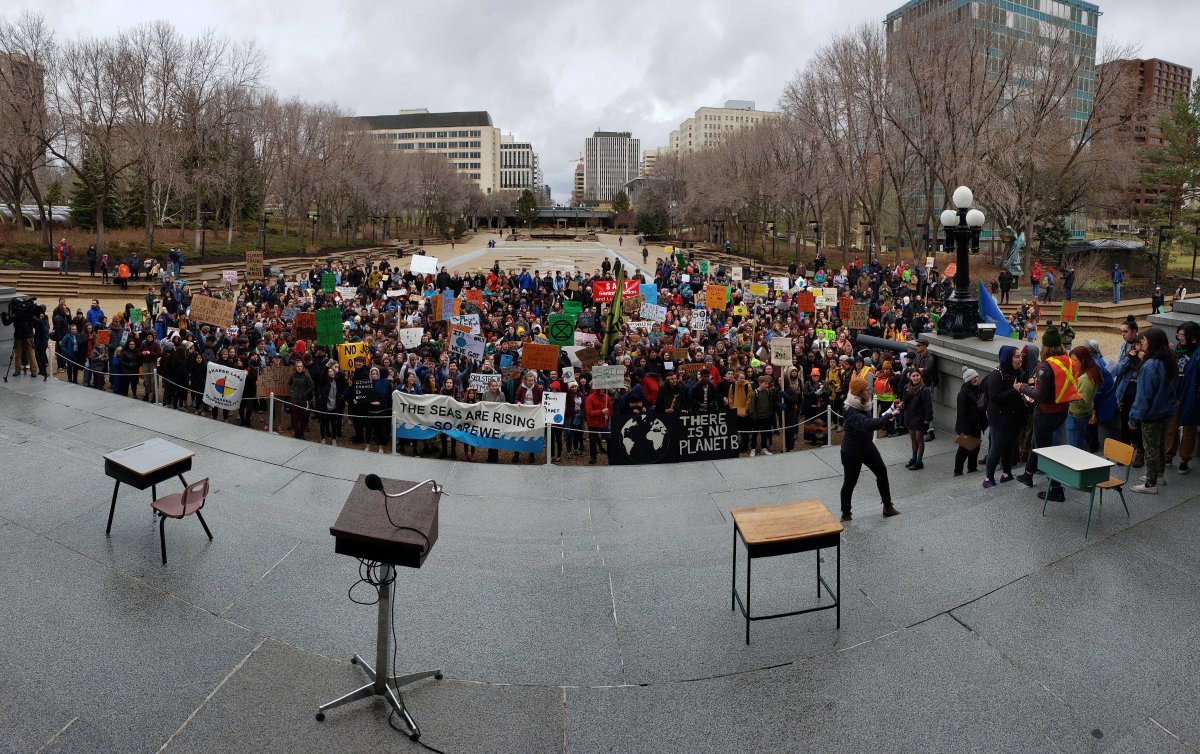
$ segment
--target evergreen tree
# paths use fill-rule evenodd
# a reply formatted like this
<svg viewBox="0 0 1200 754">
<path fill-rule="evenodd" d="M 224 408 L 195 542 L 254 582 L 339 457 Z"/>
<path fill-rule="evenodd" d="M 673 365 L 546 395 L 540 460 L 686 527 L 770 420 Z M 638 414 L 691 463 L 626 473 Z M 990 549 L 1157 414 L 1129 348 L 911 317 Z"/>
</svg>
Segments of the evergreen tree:
<svg viewBox="0 0 1200 754">
<path fill-rule="evenodd" d="M 521 223 L 530 224 L 537 217 L 538 211 L 538 207 L 536 198 L 530 189 L 524 189 L 517 200 L 515 208 L 515 213 L 518 219 Z"/>
<path fill-rule="evenodd" d="M 615 214 L 619 215 L 627 212 L 630 208 L 630 201 L 628 196 L 624 190 L 619 190 L 614 196 L 612 200 L 612 209 Z"/>
<path fill-rule="evenodd" d="M 85 155 L 80 169 L 85 180 L 77 180 L 70 195 L 69 203 L 73 223 L 80 228 L 90 230 L 96 228 L 96 194 L 88 187 L 103 185 L 103 168 L 99 160 L 89 155 Z M 123 223 L 120 203 L 116 198 L 115 192 L 109 192 L 104 207 L 103 217 L 106 229 L 118 227 Z"/>
</svg>

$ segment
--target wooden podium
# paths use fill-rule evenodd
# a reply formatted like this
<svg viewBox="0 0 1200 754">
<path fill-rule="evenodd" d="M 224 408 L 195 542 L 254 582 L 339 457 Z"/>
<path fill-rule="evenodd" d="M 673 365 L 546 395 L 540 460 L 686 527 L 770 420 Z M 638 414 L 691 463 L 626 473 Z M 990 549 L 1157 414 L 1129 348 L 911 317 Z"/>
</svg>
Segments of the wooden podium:
<svg viewBox="0 0 1200 754">
<path fill-rule="evenodd" d="M 373 579 L 378 583 L 378 610 L 376 660 L 374 668 L 356 653 L 351 662 L 362 667 L 371 682 L 319 707 L 315 718 L 323 721 L 327 710 L 376 695 L 385 697 L 392 710 L 399 714 L 408 726 L 412 741 L 420 738 L 420 731 L 397 694 L 399 688 L 429 677 L 442 678 L 441 669 L 394 676 L 387 676 L 390 657 L 392 586 L 396 577 L 396 566 L 420 568 L 437 538 L 438 530 L 438 507 L 442 491 L 433 480 L 417 483 L 402 480 L 382 479 L 383 491 L 368 488 L 366 475 L 360 475 L 330 532 L 335 538 L 335 551 L 367 562 L 371 567 Z"/>
</svg>

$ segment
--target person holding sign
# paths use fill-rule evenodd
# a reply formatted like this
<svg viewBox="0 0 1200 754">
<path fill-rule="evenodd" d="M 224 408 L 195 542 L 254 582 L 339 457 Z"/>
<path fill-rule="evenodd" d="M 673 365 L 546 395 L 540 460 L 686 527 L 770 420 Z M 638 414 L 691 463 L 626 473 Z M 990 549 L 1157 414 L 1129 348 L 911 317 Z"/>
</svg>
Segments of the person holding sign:
<svg viewBox="0 0 1200 754">
<path fill-rule="evenodd" d="M 844 479 L 840 494 L 841 521 L 852 521 L 852 496 L 864 464 L 874 474 L 882 501 L 884 517 L 891 517 L 901 513 L 892 504 L 887 469 L 872 439 L 873 433 L 887 425 L 896 409 L 890 407 L 881 417 L 873 418 L 870 414 L 870 386 L 862 376 L 857 375 L 850 380 L 848 395 L 844 407 L 844 431 L 840 453 L 844 471 Z"/>
</svg>

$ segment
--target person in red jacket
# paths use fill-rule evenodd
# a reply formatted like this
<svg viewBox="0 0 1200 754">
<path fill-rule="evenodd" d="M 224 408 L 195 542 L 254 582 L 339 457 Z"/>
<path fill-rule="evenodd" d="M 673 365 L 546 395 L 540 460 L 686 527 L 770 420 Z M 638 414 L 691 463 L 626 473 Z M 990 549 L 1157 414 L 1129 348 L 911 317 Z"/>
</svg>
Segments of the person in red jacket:
<svg viewBox="0 0 1200 754">
<path fill-rule="evenodd" d="M 646 405 L 654 408 L 657 404 L 657 398 L 660 387 L 658 377 L 652 372 L 644 372 L 637 381 L 641 384 L 646 400 Z"/>
<path fill-rule="evenodd" d="M 603 434 L 608 430 L 611 418 L 613 405 L 611 394 L 608 390 L 594 389 L 588 396 L 585 402 L 585 415 L 589 441 L 590 464 L 595 465 L 597 456 Z"/>
</svg>

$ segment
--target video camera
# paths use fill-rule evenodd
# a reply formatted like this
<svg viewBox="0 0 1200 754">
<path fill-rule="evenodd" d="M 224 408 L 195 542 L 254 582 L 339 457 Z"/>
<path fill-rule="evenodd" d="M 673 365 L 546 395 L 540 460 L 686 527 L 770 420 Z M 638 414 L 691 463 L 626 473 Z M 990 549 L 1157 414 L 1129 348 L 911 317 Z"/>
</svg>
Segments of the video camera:
<svg viewBox="0 0 1200 754">
<path fill-rule="evenodd" d="M 0 320 L 4 325 L 25 324 L 32 323 L 36 316 L 45 311 L 45 306 L 36 304 L 36 296 L 17 296 L 10 300 L 7 312 L 0 312 Z"/>
</svg>

